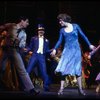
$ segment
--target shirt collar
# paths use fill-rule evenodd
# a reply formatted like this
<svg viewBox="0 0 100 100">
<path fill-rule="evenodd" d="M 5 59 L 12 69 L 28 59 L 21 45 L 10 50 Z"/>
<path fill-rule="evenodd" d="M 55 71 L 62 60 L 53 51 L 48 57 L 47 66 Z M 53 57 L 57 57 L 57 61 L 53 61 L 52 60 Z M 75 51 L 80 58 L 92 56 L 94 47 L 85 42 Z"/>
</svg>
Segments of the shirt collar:
<svg viewBox="0 0 100 100">
<path fill-rule="evenodd" d="M 44 38 L 43 34 L 41 37 L 40 35 L 37 37 L 42 38 Z"/>
</svg>

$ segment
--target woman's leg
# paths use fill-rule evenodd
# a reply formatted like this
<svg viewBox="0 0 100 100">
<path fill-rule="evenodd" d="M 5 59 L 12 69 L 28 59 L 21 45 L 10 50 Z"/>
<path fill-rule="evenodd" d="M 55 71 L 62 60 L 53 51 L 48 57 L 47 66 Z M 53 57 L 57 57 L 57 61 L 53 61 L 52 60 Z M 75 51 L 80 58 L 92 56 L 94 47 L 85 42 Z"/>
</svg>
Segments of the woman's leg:
<svg viewBox="0 0 100 100">
<path fill-rule="evenodd" d="M 96 77 L 95 81 L 97 82 L 96 93 L 99 93 L 100 91 L 100 72 L 99 72 Z"/>
<path fill-rule="evenodd" d="M 79 94 L 84 95 L 86 95 L 83 90 L 82 87 L 82 77 L 81 76 L 77 76 L 78 89 L 79 93 Z"/>
<path fill-rule="evenodd" d="M 58 95 L 62 95 L 63 93 L 64 88 L 65 78 L 67 76 L 63 75 L 65 76 L 61 76 L 60 87 L 59 92 L 58 90 Z"/>
<path fill-rule="evenodd" d="M 98 82 L 98 84 L 96 88 L 96 93 L 99 93 L 100 91 L 100 82 Z"/>
</svg>

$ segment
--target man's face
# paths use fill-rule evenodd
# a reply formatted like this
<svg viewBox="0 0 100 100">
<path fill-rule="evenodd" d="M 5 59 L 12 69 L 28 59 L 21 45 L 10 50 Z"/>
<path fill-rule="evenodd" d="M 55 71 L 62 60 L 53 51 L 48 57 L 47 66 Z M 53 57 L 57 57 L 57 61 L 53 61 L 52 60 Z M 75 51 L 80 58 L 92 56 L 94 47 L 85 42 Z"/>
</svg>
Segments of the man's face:
<svg viewBox="0 0 100 100">
<path fill-rule="evenodd" d="M 43 36 L 45 32 L 42 30 L 38 30 L 38 35 Z"/>
<path fill-rule="evenodd" d="M 27 18 L 24 22 L 24 20 L 21 21 L 23 29 L 24 28 L 26 28 L 29 24 L 29 20 Z"/>
</svg>

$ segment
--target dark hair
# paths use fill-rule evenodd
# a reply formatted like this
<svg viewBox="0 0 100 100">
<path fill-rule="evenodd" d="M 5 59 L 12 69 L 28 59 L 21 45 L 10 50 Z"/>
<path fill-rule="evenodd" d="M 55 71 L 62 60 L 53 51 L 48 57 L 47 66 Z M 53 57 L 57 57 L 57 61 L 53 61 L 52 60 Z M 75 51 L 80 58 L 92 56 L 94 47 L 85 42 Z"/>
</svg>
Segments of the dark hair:
<svg viewBox="0 0 100 100">
<path fill-rule="evenodd" d="M 64 13 L 62 13 L 58 15 L 57 18 L 57 19 L 61 19 L 66 22 L 71 22 L 71 18 L 68 14 Z"/>
<path fill-rule="evenodd" d="M 14 29 L 14 26 L 16 26 L 16 23 L 7 23 L 3 26 L 5 26 L 5 32 L 6 30 L 8 34 L 11 34 L 13 29 Z"/>
<path fill-rule="evenodd" d="M 21 20 L 25 20 L 24 21 L 29 18 L 25 17 L 27 16 L 21 16 L 17 19 L 17 23 L 21 22 Z"/>
<path fill-rule="evenodd" d="M 7 23 L 1 26 L 0 27 L 0 34 L 4 31 L 8 32 L 9 33 L 12 31 L 14 26 L 16 26 L 16 23 Z"/>
</svg>

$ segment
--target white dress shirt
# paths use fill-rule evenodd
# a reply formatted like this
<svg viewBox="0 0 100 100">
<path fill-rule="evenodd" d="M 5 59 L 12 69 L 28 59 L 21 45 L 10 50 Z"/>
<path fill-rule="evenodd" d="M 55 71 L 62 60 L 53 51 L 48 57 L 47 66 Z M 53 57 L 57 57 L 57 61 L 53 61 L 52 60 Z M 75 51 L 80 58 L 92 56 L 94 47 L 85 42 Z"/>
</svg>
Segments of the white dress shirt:
<svg viewBox="0 0 100 100">
<path fill-rule="evenodd" d="M 44 41 L 43 37 L 39 37 L 39 47 L 37 53 L 39 53 L 43 54 L 43 47 Z"/>
</svg>

